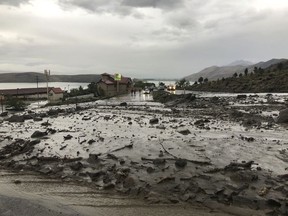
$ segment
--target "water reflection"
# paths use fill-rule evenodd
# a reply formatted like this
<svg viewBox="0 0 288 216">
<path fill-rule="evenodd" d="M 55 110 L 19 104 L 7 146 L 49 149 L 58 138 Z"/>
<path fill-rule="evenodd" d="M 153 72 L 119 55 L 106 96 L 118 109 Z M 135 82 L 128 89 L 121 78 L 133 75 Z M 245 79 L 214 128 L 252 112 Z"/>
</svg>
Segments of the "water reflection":
<svg viewBox="0 0 288 216">
<path fill-rule="evenodd" d="M 139 92 L 139 91 L 131 93 L 130 93 L 113 97 L 113 98 L 108 99 L 108 101 L 121 102 L 125 101 L 126 102 L 138 102 L 153 101 L 153 98 L 152 93 L 148 94 L 143 94 L 143 91 Z"/>
</svg>

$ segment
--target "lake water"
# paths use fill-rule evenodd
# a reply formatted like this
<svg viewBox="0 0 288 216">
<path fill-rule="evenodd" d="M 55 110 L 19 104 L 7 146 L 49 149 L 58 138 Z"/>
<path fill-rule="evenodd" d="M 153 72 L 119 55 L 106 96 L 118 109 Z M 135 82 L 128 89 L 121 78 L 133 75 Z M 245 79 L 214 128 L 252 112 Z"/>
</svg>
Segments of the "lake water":
<svg viewBox="0 0 288 216">
<path fill-rule="evenodd" d="M 62 90 L 67 91 L 65 90 L 69 91 L 72 89 L 78 88 L 81 86 L 85 89 L 88 85 L 90 83 L 80 83 L 62 82 L 49 82 L 49 87 L 60 87 Z M 0 89 L 9 89 L 26 88 L 37 88 L 37 83 L 33 82 L 35 83 L 0 83 Z M 39 82 L 38 85 L 39 88 L 48 86 L 46 82 Z"/>
</svg>

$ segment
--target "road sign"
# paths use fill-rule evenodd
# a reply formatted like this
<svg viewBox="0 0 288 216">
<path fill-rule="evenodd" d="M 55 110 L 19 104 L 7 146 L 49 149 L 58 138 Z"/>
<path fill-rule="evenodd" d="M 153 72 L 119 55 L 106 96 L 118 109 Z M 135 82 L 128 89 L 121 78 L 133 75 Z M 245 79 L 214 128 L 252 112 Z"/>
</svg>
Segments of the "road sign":
<svg viewBox="0 0 288 216">
<path fill-rule="evenodd" d="M 118 73 L 115 73 L 114 76 L 114 80 L 117 81 L 121 81 L 122 75 Z"/>
</svg>

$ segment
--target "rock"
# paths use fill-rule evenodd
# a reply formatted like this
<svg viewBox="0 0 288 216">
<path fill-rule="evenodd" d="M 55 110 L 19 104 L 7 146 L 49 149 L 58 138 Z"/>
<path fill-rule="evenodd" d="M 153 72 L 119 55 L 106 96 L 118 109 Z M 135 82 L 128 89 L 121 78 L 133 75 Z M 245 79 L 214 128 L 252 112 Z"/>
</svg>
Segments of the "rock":
<svg viewBox="0 0 288 216">
<path fill-rule="evenodd" d="M 187 164 L 187 161 L 184 159 L 177 159 L 175 162 L 175 166 L 180 168 L 184 168 Z"/>
<path fill-rule="evenodd" d="M 47 115 L 50 116 L 58 115 L 60 111 L 59 109 L 55 110 L 57 109 L 49 109 L 51 110 L 47 111 Z"/>
<path fill-rule="evenodd" d="M 33 146 L 40 143 L 41 141 L 38 139 L 36 139 L 29 142 L 30 147 L 31 146 Z"/>
<path fill-rule="evenodd" d="M 93 139 L 92 139 L 88 141 L 89 146 L 90 145 L 94 143 L 95 142 L 97 142 Z"/>
<path fill-rule="evenodd" d="M 107 174 L 103 176 L 103 183 L 106 184 L 111 183 L 113 179 L 113 175 L 112 175 L 108 173 Z"/>
<path fill-rule="evenodd" d="M 72 164 L 71 163 L 70 167 L 72 170 L 77 171 L 81 170 L 83 168 L 83 164 L 81 162 L 77 162 Z"/>
<path fill-rule="evenodd" d="M 158 129 L 165 130 L 167 128 L 163 125 L 160 125 L 155 127 Z"/>
<path fill-rule="evenodd" d="M 95 163 L 99 161 L 98 156 L 97 154 L 89 154 L 89 159 L 88 157 L 87 162 L 91 163 Z"/>
<path fill-rule="evenodd" d="M 268 195 L 268 193 L 270 189 L 266 187 L 264 187 L 259 190 L 261 191 L 258 191 L 258 195 L 261 196 L 265 196 L 267 193 Z"/>
<path fill-rule="evenodd" d="M 44 126 L 47 127 L 52 125 L 48 122 L 48 120 L 45 122 L 41 123 L 41 126 Z"/>
<path fill-rule="evenodd" d="M 91 119 L 91 117 L 87 116 L 85 116 L 81 119 L 84 121 L 92 120 Z"/>
<path fill-rule="evenodd" d="M 236 99 L 246 99 L 247 97 L 247 95 L 237 95 Z"/>
<path fill-rule="evenodd" d="M 177 132 L 183 135 L 187 135 L 192 133 L 187 129 L 184 130 L 179 131 Z"/>
<path fill-rule="evenodd" d="M 115 184 L 113 183 L 107 183 L 109 184 L 105 184 L 103 187 L 103 189 L 107 190 L 112 189 L 116 188 L 115 187 Z"/>
<path fill-rule="evenodd" d="M 174 196 L 170 196 L 169 198 L 168 196 L 168 199 L 170 202 L 174 204 L 179 203 L 179 199 L 178 198 Z"/>
<path fill-rule="evenodd" d="M 15 181 L 14 179 L 14 184 L 21 184 L 22 183 L 21 180 L 17 179 Z"/>
<path fill-rule="evenodd" d="M 221 99 L 219 97 L 215 96 L 211 98 L 211 102 L 215 102 L 214 103 L 219 101 Z"/>
<path fill-rule="evenodd" d="M 275 123 L 287 123 L 288 121 L 288 108 L 283 110 L 282 109 L 279 113 L 279 116 L 278 117 L 275 121 L 277 122 Z"/>
<path fill-rule="evenodd" d="M 16 122 L 24 122 L 25 120 L 23 116 L 14 115 L 7 119 L 8 122 L 18 123 Z"/>
<path fill-rule="evenodd" d="M 156 204 L 160 202 L 161 196 L 161 195 L 155 192 L 149 192 L 145 197 L 146 200 L 151 204 Z"/>
<path fill-rule="evenodd" d="M 35 131 L 31 136 L 31 138 L 38 138 L 43 137 L 47 135 L 47 132 Z"/>
<path fill-rule="evenodd" d="M 152 167 L 149 167 L 146 169 L 147 173 L 152 173 L 156 170 Z"/>
<path fill-rule="evenodd" d="M 154 119 L 150 119 L 149 122 L 151 124 L 158 124 L 159 123 L 159 119 L 157 118 L 152 118 Z"/>
<path fill-rule="evenodd" d="M 166 161 L 165 159 L 158 158 L 154 160 L 153 159 L 153 164 L 156 165 L 163 165 L 167 162 Z"/>
<path fill-rule="evenodd" d="M 251 137 L 245 137 L 245 140 L 249 142 L 251 142 L 255 141 L 255 138 Z"/>
<path fill-rule="evenodd" d="M 133 178 L 129 176 L 129 177 L 126 178 L 123 183 L 123 187 L 125 188 L 129 188 L 134 187 L 136 183 L 135 182 L 134 178 Z"/>
<path fill-rule="evenodd" d="M 246 162 L 239 163 L 235 162 L 232 162 L 228 165 L 224 167 L 224 170 L 229 171 L 235 171 L 245 169 L 251 169 L 251 167 L 254 163 L 254 161 L 250 161 Z"/>
<path fill-rule="evenodd" d="M 42 121 L 44 119 L 40 117 L 34 117 L 33 119 L 35 122 L 40 121 Z"/>
<path fill-rule="evenodd" d="M 282 207 L 281 206 L 280 200 L 279 202 L 278 200 L 274 198 L 271 198 L 267 200 L 267 205 L 274 208 L 276 207 L 278 208 Z"/>
<path fill-rule="evenodd" d="M 58 150 L 62 150 L 65 149 L 68 145 L 65 145 L 59 148 L 61 149 Z"/>
<path fill-rule="evenodd" d="M 121 165 L 125 164 L 125 160 L 124 159 L 120 159 L 119 161 L 120 165 Z"/>
<path fill-rule="evenodd" d="M 52 169 L 49 167 L 45 167 L 39 170 L 39 172 L 43 174 L 47 174 L 46 175 L 52 172 Z"/>
<path fill-rule="evenodd" d="M 47 131 L 47 133 L 55 134 L 56 132 L 56 130 L 51 128 L 49 128 L 45 131 Z"/>
<path fill-rule="evenodd" d="M 64 136 L 64 140 L 70 140 L 73 136 L 72 137 L 69 133 L 68 135 Z"/>
<path fill-rule="evenodd" d="M 107 116 L 104 116 L 104 120 L 108 121 L 108 119 L 109 121 L 111 117 L 109 115 L 105 115 Z"/>
<path fill-rule="evenodd" d="M 111 153 L 108 153 L 107 156 L 107 158 L 115 160 L 118 160 L 118 157 L 115 155 Z"/>
<path fill-rule="evenodd" d="M 233 181 L 238 182 L 251 182 L 256 181 L 258 180 L 258 176 L 255 172 L 248 170 L 242 170 L 240 171 L 234 172 L 230 175 L 230 179 Z"/>
<path fill-rule="evenodd" d="M 123 102 L 118 105 L 120 106 L 128 106 L 127 102 Z"/>
<path fill-rule="evenodd" d="M 23 120 L 29 120 L 34 118 L 30 115 L 25 114 L 21 116 L 25 119 Z"/>
<path fill-rule="evenodd" d="M 236 196 L 232 196 L 232 198 L 233 204 L 241 207 L 248 207 L 252 209 L 257 209 L 258 207 L 256 202 L 254 201 L 256 200 L 255 197 L 251 197 L 240 195 L 234 195 Z"/>
<path fill-rule="evenodd" d="M 100 171 L 93 173 L 87 172 L 87 174 L 88 174 L 92 181 L 96 181 L 102 176 L 106 174 L 106 173 L 101 170 Z"/>
<path fill-rule="evenodd" d="M 6 117 L 8 114 L 8 112 L 2 112 L 0 115 L 0 117 Z"/>
</svg>

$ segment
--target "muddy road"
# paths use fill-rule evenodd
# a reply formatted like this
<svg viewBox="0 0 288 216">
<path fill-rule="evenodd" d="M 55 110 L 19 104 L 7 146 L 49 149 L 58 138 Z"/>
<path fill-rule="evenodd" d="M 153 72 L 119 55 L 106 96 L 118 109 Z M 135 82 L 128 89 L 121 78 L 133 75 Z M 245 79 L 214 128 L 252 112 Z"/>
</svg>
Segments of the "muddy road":
<svg viewBox="0 0 288 216">
<path fill-rule="evenodd" d="M 45 216 L 96 216 L 105 216 L 109 215 L 113 216 L 126 215 L 124 216 L 145 215 L 153 215 L 158 216 L 171 215 L 193 215 L 197 216 L 206 215 L 217 216 L 224 215 L 235 215 L 234 213 L 240 210 L 236 208 L 228 208 L 223 206 L 216 209 L 201 206 L 181 205 L 149 205 L 145 202 L 134 197 L 122 196 L 111 191 L 101 191 L 97 189 L 86 186 L 73 183 L 64 183 L 58 180 L 48 179 L 34 173 L 17 173 L 2 170 L 0 173 L 0 216 L 34 215 Z M 245 211 L 246 215 L 252 213 L 249 211 Z"/>
<path fill-rule="evenodd" d="M 244 211 L 251 211 L 248 215 L 287 215 L 286 197 L 288 189 L 286 185 L 287 176 L 288 146 L 287 124 L 276 124 L 273 119 L 279 115 L 280 110 L 286 108 L 287 95 L 259 95 L 243 96 L 227 95 L 195 98 L 190 95 L 179 96 L 175 99 L 160 103 L 128 96 L 90 103 L 80 104 L 76 109 L 75 105 L 37 109 L 3 118 L 0 127 L 0 162 L 3 169 L 37 173 L 55 181 L 63 188 L 72 184 L 85 186 L 96 193 L 111 192 L 122 198 L 105 200 L 105 196 L 93 196 L 94 204 L 82 205 L 91 194 L 63 193 L 66 201 L 81 195 L 82 204 L 72 203 L 68 208 L 77 206 L 76 213 L 83 208 L 86 213 L 95 208 L 95 203 L 105 203 L 100 207 L 96 205 L 97 211 L 112 211 L 111 201 L 120 200 L 120 206 L 115 206 L 115 211 L 120 209 L 126 215 L 144 212 L 155 211 L 155 215 L 180 212 L 184 216 L 187 208 L 189 213 L 198 205 L 206 208 L 205 213 L 219 209 L 231 211 L 229 206 L 237 207 L 236 215 Z M 174 204 L 168 212 L 166 205 Z"/>
</svg>

